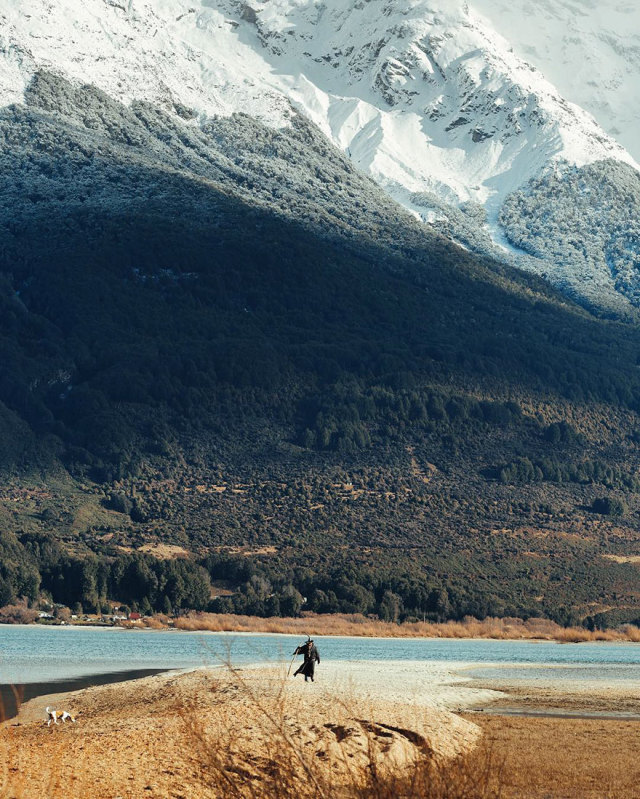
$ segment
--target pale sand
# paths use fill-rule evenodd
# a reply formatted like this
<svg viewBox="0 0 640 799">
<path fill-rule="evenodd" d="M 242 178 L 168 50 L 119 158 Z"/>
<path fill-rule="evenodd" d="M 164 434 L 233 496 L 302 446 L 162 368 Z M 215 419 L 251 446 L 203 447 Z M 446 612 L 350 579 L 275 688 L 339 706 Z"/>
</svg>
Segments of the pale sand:
<svg viewBox="0 0 640 799">
<path fill-rule="evenodd" d="M 233 672 L 223 668 L 175 672 L 118 684 L 94 687 L 68 694 L 38 697 L 24 705 L 16 719 L 0 727 L 0 795 L 32 799 L 65 795 L 63 784 L 74 786 L 71 795 L 89 799 L 183 796 L 192 799 L 216 797 L 206 760 L 212 750 L 251 754 L 248 767 L 259 779 L 279 753 L 273 749 L 284 735 L 316 763 L 324 762 L 338 780 L 357 764 L 365 767 L 372 745 L 382 768 L 399 768 L 428 751 L 439 757 L 450 757 L 473 748 L 481 735 L 477 725 L 452 713 L 449 708 L 469 707 L 496 694 L 467 687 L 465 680 L 452 674 L 448 665 L 400 662 L 352 663 L 330 661 L 319 664 L 316 683 L 305 683 L 303 677 L 286 677 L 286 665 L 243 668 Z M 45 727 L 45 705 L 66 709 L 77 715 L 77 723 Z M 196 735 L 191 722 L 199 728 Z"/>
<path fill-rule="evenodd" d="M 323 661 L 316 670 L 316 684 L 335 696 L 345 695 L 356 696 L 365 701 L 384 701 L 446 711 L 455 711 L 490 703 L 506 696 L 498 690 L 473 686 L 473 680 L 461 673 L 470 666 L 466 663 L 456 662 L 410 661 L 404 660 L 386 661 Z M 304 682 L 300 676 L 295 679 Z"/>
<path fill-rule="evenodd" d="M 617 718 L 640 719 L 640 690 L 633 685 L 607 685 L 599 681 L 588 683 L 564 683 L 560 686 L 550 683 L 546 685 L 519 685 L 497 681 L 478 683 L 485 687 L 489 685 L 497 691 L 498 697 L 488 705 L 480 709 L 485 712 L 529 715 L 563 715 L 586 718 Z"/>
<path fill-rule="evenodd" d="M 221 667 L 163 674 L 134 681 L 34 699 L 23 706 L 17 719 L 0 726 L 0 796 L 21 799 L 54 799 L 71 796 L 86 799 L 169 799 L 224 799 L 212 784 L 211 752 L 235 754 L 258 781 L 268 773 L 282 746 L 283 734 L 313 762 L 325 764 L 337 781 L 344 777 L 346 768 L 365 764 L 372 746 L 382 768 L 399 769 L 427 751 L 447 758 L 474 748 L 481 738 L 480 722 L 490 743 L 507 763 L 507 797 L 587 796 L 601 799 L 606 769 L 597 771 L 593 754 L 599 746 L 599 762 L 625 753 L 625 775 L 634 762 L 638 728 L 631 722 L 584 722 L 536 719 L 513 719 L 474 714 L 461 718 L 452 710 L 520 704 L 529 707 L 594 708 L 613 712 L 635 700 L 623 685 L 563 683 L 561 692 L 551 684 L 523 689 L 515 698 L 470 680 L 460 673 L 468 664 L 409 662 L 321 662 L 315 683 L 305 683 L 302 677 L 286 677 L 287 664 L 244 667 L 233 673 Z M 525 747 L 559 763 L 558 774 L 566 772 L 562 790 L 554 792 L 560 776 L 547 780 L 541 764 L 522 760 L 519 742 L 526 741 Z M 44 724 L 44 708 L 47 704 L 79 714 L 77 723 L 47 728 Z M 561 756 L 568 736 L 585 736 L 583 747 L 578 740 L 565 765 Z M 583 771 L 596 788 L 590 793 L 580 781 Z M 531 772 L 538 773 L 538 784 L 533 791 Z M 632 790 L 610 796 L 637 797 Z M 583 753 L 579 768 L 568 768 Z"/>
</svg>

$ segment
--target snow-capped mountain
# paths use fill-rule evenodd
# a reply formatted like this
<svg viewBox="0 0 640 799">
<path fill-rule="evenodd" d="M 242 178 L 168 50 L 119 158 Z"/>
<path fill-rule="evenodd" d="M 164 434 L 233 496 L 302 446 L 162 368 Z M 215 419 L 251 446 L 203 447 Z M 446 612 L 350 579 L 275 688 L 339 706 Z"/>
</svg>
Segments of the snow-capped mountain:
<svg viewBox="0 0 640 799">
<path fill-rule="evenodd" d="M 631 157 L 602 131 L 588 114 L 566 102 L 543 76 L 512 53 L 508 42 L 492 31 L 469 5 L 453 0 L 371 0 L 367 2 L 272 0 L 249 5 L 231 0 L 195 3 L 188 1 L 90 0 L 80 6 L 71 0 L 53 3 L 31 0 L 10 5 L 2 20 L 1 103 L 17 101 L 36 68 L 50 68 L 73 80 L 96 85 L 118 100 L 144 99 L 164 105 L 178 103 L 195 109 L 201 117 L 243 111 L 275 125 L 285 124 L 289 100 L 304 113 L 362 168 L 408 206 L 413 192 L 432 191 L 451 201 L 474 200 L 498 209 L 504 196 L 533 176 L 552 159 L 564 159 L 579 165 L 610 157 L 631 162 Z"/>
<path fill-rule="evenodd" d="M 307 117 L 363 171 L 423 221 L 438 224 L 447 217 L 446 206 L 472 202 L 485 207 L 494 241 L 508 246 L 517 243 L 528 255 L 504 255 L 590 301 L 604 294 L 620 297 L 605 251 L 586 267 L 574 257 L 550 261 L 539 247 L 530 246 L 526 231 L 513 236 L 513 218 L 499 215 L 507 197 L 546 173 L 578 168 L 612 158 L 636 170 L 635 160 L 585 111 L 564 99 L 537 69 L 519 57 L 488 21 L 488 11 L 494 12 L 503 0 L 480 0 L 483 17 L 472 3 L 455 0 L 245 0 L 85 0 L 80 6 L 73 0 L 8 0 L 0 14 L 0 106 L 19 102 L 37 70 L 48 70 L 77 84 L 92 84 L 122 103 L 144 100 L 188 120 L 184 125 L 200 126 L 215 116 L 243 112 L 277 129 L 289 125 L 293 108 Z M 449 233 L 468 246 L 473 245 L 449 213 Z M 507 235 L 497 226 L 500 217 Z"/>
<path fill-rule="evenodd" d="M 638 89 L 638 77 L 640 73 L 640 5 L 630 0 L 626 2 L 591 2 L 571 0 L 537 0 L 531 3 L 520 0 L 472 0 L 473 8 L 487 18 L 493 28 L 506 38 L 517 54 L 540 70 L 569 101 L 576 103 L 592 114 L 603 128 L 626 148 L 636 160 L 640 160 L 640 138 L 638 134 L 638 120 L 640 116 L 640 93 Z"/>
</svg>

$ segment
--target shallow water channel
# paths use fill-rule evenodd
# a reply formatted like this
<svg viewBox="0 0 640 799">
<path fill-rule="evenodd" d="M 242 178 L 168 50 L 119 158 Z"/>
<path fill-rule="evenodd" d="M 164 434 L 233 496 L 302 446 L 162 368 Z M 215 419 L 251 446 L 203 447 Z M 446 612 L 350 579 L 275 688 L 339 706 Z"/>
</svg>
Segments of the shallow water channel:
<svg viewBox="0 0 640 799">
<path fill-rule="evenodd" d="M 24 686 L 25 696 L 73 689 L 84 685 L 129 678 L 154 671 L 221 665 L 230 662 L 236 665 L 260 663 L 288 663 L 295 647 L 303 640 L 300 636 L 224 633 L 194 633 L 175 631 L 125 630 L 117 628 L 0 626 L 0 680 L 6 697 L 14 691 L 7 686 Z M 315 638 L 324 661 L 408 661 L 436 665 L 477 680 L 515 685 L 554 682 L 560 690 L 563 683 L 585 684 L 602 681 L 633 693 L 640 687 L 640 644 L 620 643 L 561 644 L 550 642 L 438 639 L 405 639 L 338 637 Z"/>
</svg>

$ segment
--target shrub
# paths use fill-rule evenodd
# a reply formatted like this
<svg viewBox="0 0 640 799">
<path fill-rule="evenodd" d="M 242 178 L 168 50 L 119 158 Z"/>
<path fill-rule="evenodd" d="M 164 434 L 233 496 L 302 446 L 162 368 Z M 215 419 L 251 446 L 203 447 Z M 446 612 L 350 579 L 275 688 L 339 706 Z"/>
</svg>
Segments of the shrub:
<svg viewBox="0 0 640 799">
<path fill-rule="evenodd" d="M 621 517 L 625 516 L 628 510 L 626 504 L 622 499 L 615 497 L 601 497 L 594 500 L 591 507 L 591 510 L 596 513 L 617 517 Z"/>
<path fill-rule="evenodd" d="M 28 624 L 34 622 L 38 616 L 37 611 L 29 608 L 24 604 L 12 604 L 0 608 L 0 623 L 11 624 Z"/>
</svg>

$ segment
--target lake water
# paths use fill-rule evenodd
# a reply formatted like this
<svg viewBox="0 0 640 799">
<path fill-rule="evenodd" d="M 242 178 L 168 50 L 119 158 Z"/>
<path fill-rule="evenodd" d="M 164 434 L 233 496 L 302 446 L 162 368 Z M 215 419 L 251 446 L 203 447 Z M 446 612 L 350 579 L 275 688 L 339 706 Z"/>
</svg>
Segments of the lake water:
<svg viewBox="0 0 640 799">
<path fill-rule="evenodd" d="M 304 639 L 299 636 L 196 633 L 79 627 L 4 626 L 0 627 L 0 683 L 25 685 L 30 683 L 57 682 L 96 675 L 147 670 L 175 669 L 218 665 L 230 660 L 235 664 L 289 662 L 294 649 Z M 548 680 L 552 669 L 554 680 L 600 680 L 627 683 L 640 680 L 640 644 L 562 644 L 544 642 L 441 639 L 383 639 L 327 637 L 315 638 L 323 660 L 418 661 L 450 664 L 452 671 L 465 666 L 467 675 L 482 679 L 525 680 L 529 682 Z"/>
</svg>

